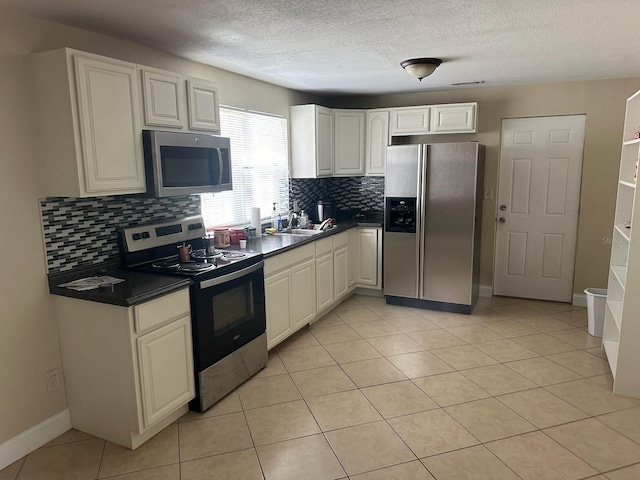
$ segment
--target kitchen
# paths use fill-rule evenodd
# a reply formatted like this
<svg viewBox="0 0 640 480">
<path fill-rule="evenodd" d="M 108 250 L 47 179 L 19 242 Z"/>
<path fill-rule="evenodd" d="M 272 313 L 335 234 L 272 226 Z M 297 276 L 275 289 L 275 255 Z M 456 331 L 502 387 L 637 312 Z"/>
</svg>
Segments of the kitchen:
<svg viewBox="0 0 640 480">
<path fill-rule="evenodd" d="M 2 243 L 7 252 L 16 252 L 15 230 L 21 233 L 19 250 L 29 255 L 8 254 L 5 259 L 8 268 L 3 275 L 2 325 L 3 405 L 1 421 L 3 443 L 66 409 L 65 393 L 62 389 L 50 394 L 45 390 L 44 373 L 60 365 L 56 324 L 50 313 L 53 309 L 47 286 L 38 201 L 42 197 L 36 149 L 31 133 L 37 129 L 34 121 L 38 106 L 33 102 L 28 53 L 69 47 L 213 80 L 220 86 L 221 103 L 287 116 L 291 105 L 310 103 L 327 104 L 326 99 L 294 91 L 196 63 L 110 37 L 17 14 L 8 14 L 2 18 L 2 90 L 11 94 L 2 96 L 2 126 L 6 136 L 2 181 L 3 224 Z M 599 239 L 611 234 L 611 220 L 615 199 L 614 191 L 625 99 L 638 89 L 638 79 L 616 79 L 524 86 L 471 88 L 388 96 L 363 100 L 332 98 L 331 105 L 347 108 L 364 108 L 472 102 L 478 102 L 480 132 L 472 138 L 487 146 L 487 168 L 484 187 L 496 189 L 500 118 L 575 113 L 586 113 L 589 119 L 585 147 L 581 202 L 582 210 L 590 216 L 580 223 L 574 292 L 581 292 L 585 287 L 603 284 L 607 278 L 601 278 L 608 264 L 608 248 L 600 244 Z M 483 215 L 481 284 L 490 285 L 493 260 L 493 232 L 495 200 L 484 202 L 489 215 Z M 469 136 L 461 135 L 454 140 L 468 140 Z M 21 160 L 9 162 L 9 158 Z"/>
</svg>

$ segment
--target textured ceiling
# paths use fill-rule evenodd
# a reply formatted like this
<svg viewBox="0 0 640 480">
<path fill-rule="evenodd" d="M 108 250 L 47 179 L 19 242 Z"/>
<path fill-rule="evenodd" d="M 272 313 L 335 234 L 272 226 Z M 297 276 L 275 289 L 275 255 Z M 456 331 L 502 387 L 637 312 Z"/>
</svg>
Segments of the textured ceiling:
<svg viewBox="0 0 640 480">
<path fill-rule="evenodd" d="M 633 0 L 299 0 L 0 0 L 0 4 L 15 8 L 32 15 L 129 40 L 194 60 L 294 89 L 322 94 L 380 94 L 454 88 L 451 83 L 483 81 L 488 85 L 507 85 L 608 78 L 640 77 L 640 56 L 638 52 L 638 24 L 640 2 Z M 398 63 L 411 57 L 439 57 L 445 61 L 434 73 L 420 83 L 403 71 Z"/>
</svg>

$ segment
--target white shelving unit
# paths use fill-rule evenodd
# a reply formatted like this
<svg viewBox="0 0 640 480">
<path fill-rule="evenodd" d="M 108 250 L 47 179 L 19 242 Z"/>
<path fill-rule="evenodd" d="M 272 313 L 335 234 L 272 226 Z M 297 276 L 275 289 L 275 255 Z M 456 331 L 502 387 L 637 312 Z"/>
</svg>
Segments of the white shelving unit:
<svg viewBox="0 0 640 480">
<path fill-rule="evenodd" d="M 636 373 L 640 362 L 640 276 L 640 218 L 640 207 L 636 208 L 636 203 L 640 201 L 636 193 L 636 163 L 640 155 L 640 139 L 634 139 L 635 133 L 640 130 L 640 91 L 628 98 L 625 119 L 613 235 L 603 338 L 603 344 L 614 379 L 613 393 L 640 398 L 640 376 Z"/>
</svg>

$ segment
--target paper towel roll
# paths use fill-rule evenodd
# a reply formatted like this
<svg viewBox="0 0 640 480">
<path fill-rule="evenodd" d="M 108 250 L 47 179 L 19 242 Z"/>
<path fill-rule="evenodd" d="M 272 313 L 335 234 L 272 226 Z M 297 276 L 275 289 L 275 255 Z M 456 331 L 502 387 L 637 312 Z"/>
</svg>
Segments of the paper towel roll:
<svg viewBox="0 0 640 480">
<path fill-rule="evenodd" d="M 261 221 L 260 208 L 258 207 L 252 207 L 251 210 L 251 227 L 257 228 L 256 229 L 256 235 L 258 238 L 261 234 Z"/>
</svg>

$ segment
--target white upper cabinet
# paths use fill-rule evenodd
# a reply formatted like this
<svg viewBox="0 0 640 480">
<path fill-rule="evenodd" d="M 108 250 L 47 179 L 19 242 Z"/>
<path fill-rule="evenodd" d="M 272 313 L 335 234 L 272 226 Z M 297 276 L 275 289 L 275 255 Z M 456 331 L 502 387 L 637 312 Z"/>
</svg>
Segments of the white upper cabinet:
<svg viewBox="0 0 640 480">
<path fill-rule="evenodd" d="M 386 150 L 389 143 L 389 133 L 390 109 L 376 109 L 374 110 L 368 110 L 366 114 L 366 140 L 365 171 L 366 175 L 384 175 L 386 162 Z"/>
<path fill-rule="evenodd" d="M 333 172 L 334 176 L 364 175 L 365 148 L 365 133 L 366 111 L 362 110 L 337 110 L 333 109 L 334 135 L 334 168 Z"/>
<path fill-rule="evenodd" d="M 179 129 L 185 129 L 186 125 L 185 112 L 185 99 L 186 95 L 183 78 L 178 74 L 146 67 L 140 67 L 143 90 L 143 104 L 145 124 L 152 127 L 158 126 Z"/>
<path fill-rule="evenodd" d="M 466 133 L 476 133 L 477 102 L 468 103 L 422 106 L 393 108 L 391 112 L 391 136 L 410 135 L 439 134 Z"/>
<path fill-rule="evenodd" d="M 292 178 L 314 178 L 330 176 L 333 174 L 333 114 L 331 109 L 316 105 L 311 104 L 307 105 L 291 106 L 290 114 L 292 170 L 291 174 Z"/>
<path fill-rule="evenodd" d="M 430 106 L 417 106 L 415 107 L 407 107 L 393 108 L 391 112 L 391 135 L 420 135 L 429 133 L 430 115 Z"/>
<path fill-rule="evenodd" d="M 220 133 L 219 105 L 219 95 L 217 87 L 206 81 L 198 79 L 187 79 L 187 93 L 189 112 L 189 128 L 193 130 L 199 130 L 208 131 Z"/>
<path fill-rule="evenodd" d="M 49 196 L 82 197 L 146 192 L 142 151 L 138 69 L 135 64 L 65 48 L 33 55 L 34 72 L 40 131 L 40 157 L 42 161 L 44 188 L 43 194 Z"/>
<path fill-rule="evenodd" d="M 431 124 L 430 133 L 476 133 L 476 111 L 477 103 L 465 103 L 461 104 L 441 105 L 431 106 Z"/>
</svg>

